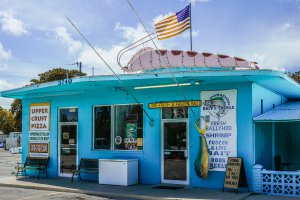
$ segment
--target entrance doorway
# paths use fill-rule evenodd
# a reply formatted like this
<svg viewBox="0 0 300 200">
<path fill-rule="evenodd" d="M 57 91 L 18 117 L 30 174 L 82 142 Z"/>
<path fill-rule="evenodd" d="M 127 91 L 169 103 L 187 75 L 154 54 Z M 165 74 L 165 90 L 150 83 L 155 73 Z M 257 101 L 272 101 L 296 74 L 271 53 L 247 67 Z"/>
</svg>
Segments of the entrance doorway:
<svg viewBox="0 0 300 200">
<path fill-rule="evenodd" d="M 58 134 L 59 142 L 59 175 L 62 176 L 69 176 L 72 174 L 72 170 L 76 169 L 76 167 L 78 164 L 77 149 L 78 151 L 78 140 L 77 142 L 78 134 L 78 112 L 77 108 L 62 108 L 64 109 L 60 109 L 60 115 L 59 136 Z"/>
<path fill-rule="evenodd" d="M 189 164 L 188 147 L 188 120 L 187 115 L 183 118 L 162 119 L 162 157 L 162 183 L 179 184 L 188 184 L 189 171 L 188 162 Z"/>
</svg>

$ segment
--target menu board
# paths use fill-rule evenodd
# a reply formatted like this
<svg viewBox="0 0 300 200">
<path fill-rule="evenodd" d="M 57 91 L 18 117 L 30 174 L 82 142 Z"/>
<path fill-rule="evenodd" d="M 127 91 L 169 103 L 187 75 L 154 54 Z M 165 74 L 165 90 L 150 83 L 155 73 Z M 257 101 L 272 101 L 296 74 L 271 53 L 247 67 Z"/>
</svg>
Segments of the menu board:
<svg viewBox="0 0 300 200">
<path fill-rule="evenodd" d="M 245 171 L 242 158 L 234 157 L 228 157 L 226 170 L 223 189 L 224 191 L 224 188 L 236 189 L 236 190 L 240 187 L 248 187 L 247 182 Z"/>
</svg>

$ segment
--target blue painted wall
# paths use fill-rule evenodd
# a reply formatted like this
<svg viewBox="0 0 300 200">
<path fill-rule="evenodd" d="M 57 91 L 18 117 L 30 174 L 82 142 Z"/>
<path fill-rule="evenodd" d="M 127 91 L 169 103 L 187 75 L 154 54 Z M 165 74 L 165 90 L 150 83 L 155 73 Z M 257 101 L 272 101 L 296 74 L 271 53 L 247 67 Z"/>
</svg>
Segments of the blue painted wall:
<svg viewBox="0 0 300 200">
<path fill-rule="evenodd" d="M 137 97 L 154 121 L 154 126 L 150 126 L 148 118 L 144 114 L 144 147 L 143 151 L 121 151 L 99 150 L 92 150 L 93 105 L 129 104 L 135 103 L 131 97 L 124 91 L 97 87 L 93 87 L 92 89 L 81 95 L 28 99 L 23 100 L 23 161 L 28 153 L 28 134 L 29 104 L 35 102 L 50 102 L 51 106 L 51 130 L 49 175 L 52 177 L 58 176 L 58 140 L 58 109 L 64 107 L 78 107 L 79 122 L 78 123 L 78 157 L 99 158 L 139 158 L 139 183 L 144 184 L 156 184 L 161 183 L 161 109 L 148 109 L 148 103 L 163 101 L 172 101 L 183 100 L 182 96 L 177 88 L 162 88 L 142 90 L 135 90 L 134 92 Z M 237 148 L 238 156 L 243 158 L 244 160 L 248 182 L 251 187 L 252 180 L 252 166 L 254 163 L 253 149 L 254 143 L 252 121 L 252 88 L 252 84 L 246 82 L 240 83 L 205 85 L 182 87 L 187 98 L 193 100 L 200 100 L 200 91 L 214 90 L 237 89 Z M 199 135 L 194 126 L 195 120 L 191 111 L 189 114 L 189 151 L 190 161 L 189 165 L 190 171 L 190 177 L 189 181 L 191 186 L 208 188 L 221 188 L 223 184 L 225 172 L 209 172 L 207 179 L 200 179 L 196 174 L 193 165 L 197 155 L 199 146 Z M 192 108 L 198 118 L 200 115 L 200 109 L 196 107 Z"/>
<path fill-rule="evenodd" d="M 268 169 L 272 169 L 272 165 L 274 157 L 272 150 L 272 123 L 255 123 L 255 131 L 254 133 L 255 143 L 253 156 L 255 157 L 255 164 L 260 164 L 264 165 L 264 168 Z M 287 101 L 287 98 L 281 95 L 277 94 L 262 86 L 254 83 L 252 87 L 252 113 L 253 117 L 258 116 Z M 278 127 L 274 128 L 277 130 Z"/>
<path fill-rule="evenodd" d="M 271 91 L 264 87 L 257 84 L 253 83 L 252 90 L 252 104 L 253 110 L 252 108 L 253 116 L 254 117 L 261 115 L 261 102 L 263 102 L 263 113 L 268 111 L 272 109 L 274 104 L 275 107 L 281 104 L 286 102 L 288 100 L 284 96 L 277 94 Z"/>
</svg>

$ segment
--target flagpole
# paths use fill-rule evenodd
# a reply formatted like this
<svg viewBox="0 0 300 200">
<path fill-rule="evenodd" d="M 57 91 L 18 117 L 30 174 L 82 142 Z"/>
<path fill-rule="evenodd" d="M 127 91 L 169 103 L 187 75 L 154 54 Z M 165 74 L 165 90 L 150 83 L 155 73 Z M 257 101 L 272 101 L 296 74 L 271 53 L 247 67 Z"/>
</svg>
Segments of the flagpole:
<svg viewBox="0 0 300 200">
<path fill-rule="evenodd" d="M 191 51 L 193 51 L 192 44 L 192 19 L 191 6 L 191 2 L 190 4 L 190 47 Z"/>
</svg>

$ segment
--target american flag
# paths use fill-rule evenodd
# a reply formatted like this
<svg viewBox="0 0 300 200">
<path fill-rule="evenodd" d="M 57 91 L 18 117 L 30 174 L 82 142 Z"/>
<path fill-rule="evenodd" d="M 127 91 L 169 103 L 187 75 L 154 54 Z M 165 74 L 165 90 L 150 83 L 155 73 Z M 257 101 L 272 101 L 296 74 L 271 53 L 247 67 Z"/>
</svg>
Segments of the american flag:
<svg viewBox="0 0 300 200">
<path fill-rule="evenodd" d="M 180 34 L 181 33 L 190 28 L 190 5 L 189 5 L 182 10 L 170 16 L 155 24 L 155 28 L 158 40 L 162 40 L 170 38 Z"/>
</svg>

